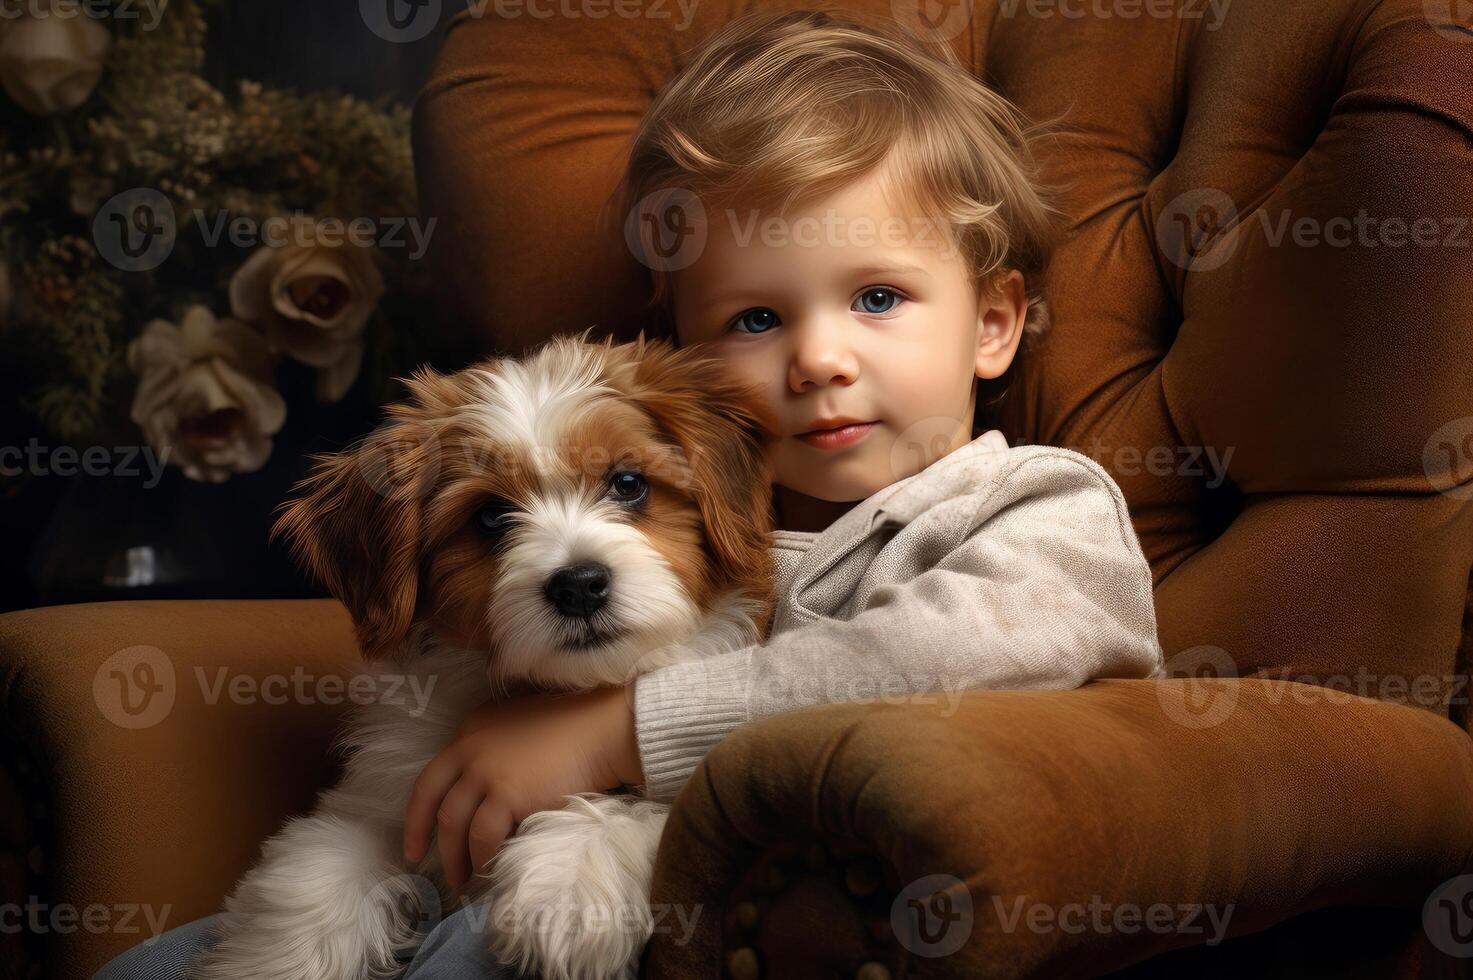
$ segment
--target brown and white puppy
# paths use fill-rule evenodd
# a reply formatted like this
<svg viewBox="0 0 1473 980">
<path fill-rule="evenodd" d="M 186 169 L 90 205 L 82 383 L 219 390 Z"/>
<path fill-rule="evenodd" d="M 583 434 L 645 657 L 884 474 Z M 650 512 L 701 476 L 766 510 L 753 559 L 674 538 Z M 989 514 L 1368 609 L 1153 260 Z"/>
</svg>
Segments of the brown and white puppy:
<svg viewBox="0 0 1473 980">
<path fill-rule="evenodd" d="M 402 817 L 414 781 L 474 707 L 521 687 L 575 690 L 624 683 L 650 669 L 759 642 L 772 612 L 771 515 L 767 453 L 771 429 L 748 392 L 728 380 L 718 362 L 661 341 L 590 343 L 585 335 L 555 339 L 525 358 L 489 360 L 448 376 L 423 369 L 408 381 L 412 400 L 389 407 L 387 423 L 352 449 L 323 458 L 282 513 L 277 530 L 352 614 L 369 677 L 402 676 L 399 695 L 356 708 L 339 742 L 348 752 L 343 780 L 265 843 L 261 860 L 228 897 L 217 943 L 197 962 L 196 976 L 210 980 L 352 980 L 396 975 L 394 949 L 415 939 L 415 919 L 433 918 L 448 895 L 435 847 L 417 868 L 403 865 Z M 589 794 L 570 797 L 568 808 L 529 816 L 476 884 L 490 911 L 488 945 L 496 957 L 548 979 L 634 977 L 649 930 L 648 886 L 667 807 L 638 797 Z M 429 692 L 412 704 L 406 692 Z M 582 915 L 593 904 L 602 918 Z"/>
</svg>

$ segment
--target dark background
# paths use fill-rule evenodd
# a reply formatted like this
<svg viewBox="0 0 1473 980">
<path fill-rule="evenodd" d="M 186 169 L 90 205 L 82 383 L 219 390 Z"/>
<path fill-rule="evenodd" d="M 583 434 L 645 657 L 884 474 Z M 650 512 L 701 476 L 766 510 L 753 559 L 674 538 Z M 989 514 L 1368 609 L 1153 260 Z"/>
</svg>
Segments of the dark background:
<svg viewBox="0 0 1473 980">
<path fill-rule="evenodd" d="M 381 414 L 365 371 L 341 403 L 320 406 L 312 397 L 310 370 L 287 360 L 278 375 L 290 411 L 267 466 L 219 485 L 195 483 L 170 465 L 155 486 L 141 458 L 134 461 L 140 475 L 0 477 L 0 611 L 69 602 L 159 597 L 292 597 L 324 594 L 297 571 L 281 547 L 267 542 L 274 510 L 309 466 L 308 453 L 334 450 L 371 429 Z M 254 0 L 217 5 L 209 10 L 208 78 L 228 93 L 237 79 L 251 79 L 272 87 L 334 91 L 410 104 L 426 75 L 446 19 L 467 4 L 450 0 L 440 4 L 438 28 L 420 41 L 401 43 L 385 40 L 366 27 L 357 0 Z M 0 362 L 0 446 L 25 448 L 34 439 L 52 451 L 60 444 L 34 429 L 15 403 L 13 369 Z M 155 571 L 153 585 L 128 585 L 117 573 L 140 548 L 149 550 Z M 108 447 L 114 463 L 125 459 L 113 446 L 140 446 L 142 434 L 124 417 Z"/>
</svg>

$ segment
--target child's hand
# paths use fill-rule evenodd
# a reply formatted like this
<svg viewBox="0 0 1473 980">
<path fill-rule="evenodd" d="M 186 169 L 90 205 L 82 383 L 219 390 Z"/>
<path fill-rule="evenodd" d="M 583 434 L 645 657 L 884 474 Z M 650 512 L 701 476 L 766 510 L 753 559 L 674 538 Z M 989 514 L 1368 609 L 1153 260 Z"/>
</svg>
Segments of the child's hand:
<svg viewBox="0 0 1473 980">
<path fill-rule="evenodd" d="M 459 888 L 474 872 L 484 869 L 523 818 L 538 811 L 561 808 L 565 794 L 608 791 L 616 786 L 643 782 L 628 687 L 614 686 L 572 695 L 534 694 L 484 705 L 467 717 L 455 739 L 426 766 L 415 784 L 405 813 L 404 854 L 410 864 L 420 861 L 428 850 L 431 831 L 435 829 L 444 873 L 452 888 Z"/>
</svg>

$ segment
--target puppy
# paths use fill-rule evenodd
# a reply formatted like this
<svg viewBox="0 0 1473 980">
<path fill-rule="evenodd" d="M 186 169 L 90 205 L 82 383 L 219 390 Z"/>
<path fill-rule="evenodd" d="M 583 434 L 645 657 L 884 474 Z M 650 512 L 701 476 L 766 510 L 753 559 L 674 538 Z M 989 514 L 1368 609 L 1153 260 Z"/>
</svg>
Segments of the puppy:
<svg viewBox="0 0 1473 980">
<path fill-rule="evenodd" d="M 216 943 L 195 965 L 200 980 L 359 980 L 397 975 L 394 949 L 413 942 L 450 899 L 435 846 L 416 868 L 402 860 L 402 818 L 414 781 L 474 708 L 519 688 L 578 690 L 627 682 L 646 670 L 759 642 L 773 613 L 768 419 L 714 361 L 660 341 L 590 343 L 584 335 L 557 338 L 524 359 L 491 359 L 449 376 L 423 369 L 410 379 L 411 401 L 389 407 L 386 424 L 354 448 L 323 458 L 285 506 L 276 530 L 351 613 L 369 676 L 404 675 L 399 696 L 356 707 L 339 742 L 348 753 L 341 783 L 323 793 L 311 815 L 291 820 L 263 846 L 261 859 L 228 896 Z M 567 808 L 529 816 L 472 886 L 487 910 L 488 946 L 493 956 L 549 980 L 633 977 L 652 927 L 648 902 L 653 860 L 668 808 L 635 795 L 569 795 Z M 405 691 L 431 691 L 426 703 L 413 703 Z M 580 910 L 598 905 L 602 918 L 585 920 Z"/>
</svg>

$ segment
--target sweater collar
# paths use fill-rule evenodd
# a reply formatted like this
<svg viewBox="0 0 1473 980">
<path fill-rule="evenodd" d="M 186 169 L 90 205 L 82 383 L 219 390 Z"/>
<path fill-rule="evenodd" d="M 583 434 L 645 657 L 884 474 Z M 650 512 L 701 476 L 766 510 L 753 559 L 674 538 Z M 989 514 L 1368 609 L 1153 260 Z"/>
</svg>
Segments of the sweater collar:
<svg viewBox="0 0 1473 980">
<path fill-rule="evenodd" d="M 919 472 L 886 487 L 860 502 L 818 535 L 801 559 L 794 575 L 793 606 L 800 615 L 815 615 L 802 602 L 803 592 L 845 556 L 853 551 L 884 525 L 904 526 L 934 504 L 980 486 L 990 475 L 995 474 L 1009 447 L 1001 430 L 992 429 L 934 462 Z M 787 623 L 775 623 L 774 628 L 786 628 Z M 778 618 L 785 618 L 785 610 L 780 610 Z"/>
</svg>

